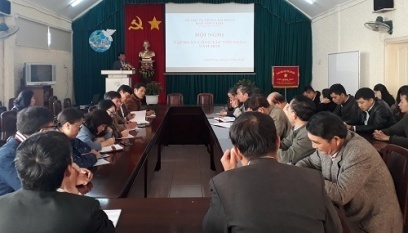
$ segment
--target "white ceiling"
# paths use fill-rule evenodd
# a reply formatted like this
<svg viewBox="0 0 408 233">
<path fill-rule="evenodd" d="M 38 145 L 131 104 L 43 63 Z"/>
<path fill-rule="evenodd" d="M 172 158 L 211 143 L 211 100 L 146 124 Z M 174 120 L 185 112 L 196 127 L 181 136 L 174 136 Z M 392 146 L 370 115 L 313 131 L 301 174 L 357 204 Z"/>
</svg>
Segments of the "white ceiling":
<svg viewBox="0 0 408 233">
<path fill-rule="evenodd" d="M 71 7 L 70 4 L 73 0 L 30 0 L 30 3 L 40 6 L 66 18 L 73 20 L 78 16 L 82 14 L 103 0 L 84 0 L 79 4 L 75 7 Z M 349 1 L 355 1 L 353 0 L 313 0 L 316 2 L 314 4 L 310 4 L 303 0 L 285 0 L 297 8 L 311 19 L 323 13 L 328 11 L 333 8 L 337 5 L 342 4 Z"/>
<path fill-rule="evenodd" d="M 297 8 L 306 15 L 310 18 L 314 18 L 332 9 L 337 5 L 341 5 L 347 2 L 354 1 L 356 0 L 314 0 L 314 4 L 310 4 L 304 0 L 285 0 Z"/>
</svg>

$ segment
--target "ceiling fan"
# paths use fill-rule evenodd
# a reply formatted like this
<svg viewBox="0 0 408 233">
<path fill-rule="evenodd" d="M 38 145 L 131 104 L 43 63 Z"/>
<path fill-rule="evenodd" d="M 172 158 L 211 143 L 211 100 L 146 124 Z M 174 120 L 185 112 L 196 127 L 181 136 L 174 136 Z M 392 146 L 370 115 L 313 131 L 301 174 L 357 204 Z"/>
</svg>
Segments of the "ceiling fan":
<svg viewBox="0 0 408 233">
<path fill-rule="evenodd" d="M 390 34 L 391 35 L 393 31 L 393 25 L 392 20 L 384 21 L 383 18 L 384 17 L 378 16 L 375 21 L 371 21 L 364 24 L 367 28 L 373 31 L 384 32 L 386 32 Z"/>
</svg>

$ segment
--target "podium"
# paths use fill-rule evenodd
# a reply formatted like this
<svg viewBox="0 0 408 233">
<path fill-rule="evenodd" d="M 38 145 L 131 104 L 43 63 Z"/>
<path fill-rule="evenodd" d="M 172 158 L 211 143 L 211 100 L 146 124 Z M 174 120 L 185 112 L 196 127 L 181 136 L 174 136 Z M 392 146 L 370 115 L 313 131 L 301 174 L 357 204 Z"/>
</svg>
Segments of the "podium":
<svg viewBox="0 0 408 233">
<path fill-rule="evenodd" d="M 131 79 L 129 75 L 135 74 L 136 70 L 132 69 L 134 70 L 101 70 L 101 74 L 103 75 L 107 75 L 106 79 L 105 80 L 105 92 L 112 91 L 117 91 L 120 86 L 122 85 L 126 85 L 131 86 Z"/>
</svg>

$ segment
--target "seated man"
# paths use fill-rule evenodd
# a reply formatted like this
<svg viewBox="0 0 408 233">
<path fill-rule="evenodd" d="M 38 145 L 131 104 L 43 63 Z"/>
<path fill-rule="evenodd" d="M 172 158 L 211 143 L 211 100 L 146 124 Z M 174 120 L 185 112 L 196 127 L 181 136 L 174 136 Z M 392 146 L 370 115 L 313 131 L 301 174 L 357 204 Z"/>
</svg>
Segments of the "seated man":
<svg viewBox="0 0 408 233">
<path fill-rule="evenodd" d="M 286 106 L 284 110 L 290 122 L 293 127 L 292 131 L 288 137 L 282 139 L 280 143 L 280 148 L 278 152 L 278 161 L 282 163 L 291 164 L 296 164 L 298 161 L 311 154 L 315 151 L 312 146 L 311 142 L 307 136 L 306 125 L 311 116 L 315 114 L 316 108 L 315 104 L 308 98 L 300 95 L 294 97 L 292 101 Z"/>
<path fill-rule="evenodd" d="M 347 129 L 355 131 L 358 133 L 366 133 L 371 134 L 377 129 L 383 129 L 391 126 L 396 123 L 396 119 L 392 112 L 387 103 L 380 99 L 376 99 L 375 96 L 374 91 L 369 88 L 360 88 L 356 93 L 355 98 L 357 102 L 359 107 L 363 112 L 363 117 L 361 125 L 347 125 Z"/>
<path fill-rule="evenodd" d="M 287 102 L 284 96 L 277 92 L 273 92 L 268 95 L 267 99 L 270 105 L 273 105 L 279 108 L 284 109 L 288 103 Z"/>
<path fill-rule="evenodd" d="M 291 125 L 286 115 L 283 110 L 273 105 L 269 105 L 269 104 L 266 98 L 262 95 L 252 95 L 254 96 L 250 97 L 246 103 L 246 111 L 257 111 L 265 114 L 270 116 L 274 121 L 277 134 L 281 139 L 286 137 L 290 135 L 291 129 Z"/>
<path fill-rule="evenodd" d="M 252 89 L 251 87 L 240 85 L 237 89 L 236 99 L 231 102 L 232 109 L 233 108 L 234 108 L 233 112 L 233 116 L 238 117 L 244 112 L 245 112 L 245 108 L 244 103 L 248 100 L 251 95 L 253 90 Z"/>
<path fill-rule="evenodd" d="M 18 174 L 21 179 L 23 188 L 13 193 L 0 197 L 0 232 L 14 233 L 29 232 L 115 232 L 114 226 L 105 213 L 100 209 L 100 205 L 98 201 L 92 198 L 64 192 L 55 191 L 60 187 L 64 180 L 71 183 L 75 183 L 75 170 L 72 166 L 71 147 L 69 140 L 63 133 L 52 131 L 48 132 L 35 134 L 23 142 L 21 144 L 17 150 L 16 161 L 16 167 Z"/>
<path fill-rule="evenodd" d="M 317 151 L 310 156 L 298 162 L 296 166 L 312 168 L 321 171 L 325 181 L 325 188 L 333 203 L 344 208 L 345 214 L 351 225 L 353 232 L 368 232 L 373 233 L 398 232 L 402 232 L 402 217 L 394 186 L 393 180 L 387 167 L 374 147 L 362 137 L 355 133 L 348 131 L 341 118 L 333 113 L 324 111 L 316 114 L 309 121 L 306 127 L 309 137 Z"/>
<path fill-rule="evenodd" d="M 241 232 L 245 233 L 262 232 L 291 232 L 316 233 L 327 232 L 334 233 L 343 231 L 336 211 L 324 189 L 324 182 L 319 172 L 305 169 L 301 169 L 276 162 L 277 150 L 279 141 L 273 121 L 269 116 L 256 112 L 245 112 L 235 121 L 230 130 L 230 136 L 233 146 L 232 150 L 226 150 L 221 160 L 225 171 L 212 178 L 210 183 L 212 198 L 210 207 L 203 221 L 204 232 L 208 233 Z M 242 167 L 237 168 L 237 161 L 241 161 Z"/>
<path fill-rule="evenodd" d="M 121 95 L 117 92 L 113 91 L 109 91 L 104 94 L 104 100 L 110 100 L 115 104 L 116 108 L 116 112 L 117 113 L 113 114 L 113 119 L 114 123 L 119 125 L 119 130 L 122 131 L 126 129 L 133 129 L 137 126 L 137 122 L 128 122 L 126 118 L 130 119 L 134 117 L 133 114 L 128 114 L 127 117 L 123 117 L 118 113 L 122 111 L 121 106 L 122 106 Z"/>
<path fill-rule="evenodd" d="M 305 96 L 312 100 L 315 103 L 316 107 L 320 104 L 320 99 L 321 93 L 319 91 L 315 91 L 311 86 L 307 86 L 303 88 L 303 96 Z"/>
<path fill-rule="evenodd" d="M 134 111 L 141 111 L 142 109 L 142 101 L 145 97 L 146 89 L 146 84 L 142 83 L 136 83 L 134 89 L 134 93 L 127 99 L 125 103 L 127 110 L 131 112 Z M 147 116 L 152 115 L 153 115 L 156 113 L 152 110 L 147 110 L 146 113 Z"/>
<path fill-rule="evenodd" d="M 333 84 L 330 88 L 330 98 L 331 96 L 333 103 L 334 101 L 337 105 L 337 106 L 334 111 L 334 113 L 340 117 L 343 121 L 345 123 L 349 125 L 356 125 L 361 124 L 361 116 L 362 114 L 360 108 L 359 108 L 357 103 L 352 95 L 347 95 L 345 88 L 340 84 Z"/>
<path fill-rule="evenodd" d="M 17 132 L 14 137 L 9 139 L 5 145 L 0 148 L 0 195 L 2 195 L 13 192 L 21 188 L 21 183 L 17 175 L 14 161 L 16 154 L 16 150 L 19 145 L 31 135 L 35 133 L 55 129 L 55 126 L 53 122 L 54 118 L 52 113 L 50 110 L 43 107 L 34 106 L 32 107 L 26 108 L 20 111 L 17 116 Z M 75 165 L 79 174 L 77 182 L 78 185 L 86 184 L 90 181 L 92 174 L 88 169 L 80 168 Z"/>
</svg>

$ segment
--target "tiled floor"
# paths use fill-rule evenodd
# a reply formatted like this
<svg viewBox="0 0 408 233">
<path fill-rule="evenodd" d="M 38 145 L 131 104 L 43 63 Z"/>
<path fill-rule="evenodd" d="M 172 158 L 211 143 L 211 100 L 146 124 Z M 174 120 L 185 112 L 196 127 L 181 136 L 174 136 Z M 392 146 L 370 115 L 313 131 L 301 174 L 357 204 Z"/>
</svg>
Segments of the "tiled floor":
<svg viewBox="0 0 408 233">
<path fill-rule="evenodd" d="M 210 168 L 210 157 L 205 146 L 197 145 L 184 145 L 180 146 L 176 145 L 162 147 L 162 166 L 160 171 L 154 172 L 148 191 L 148 198 L 171 197 L 210 197 L 209 186 L 209 180 L 218 173 L 213 171 Z"/>
</svg>

